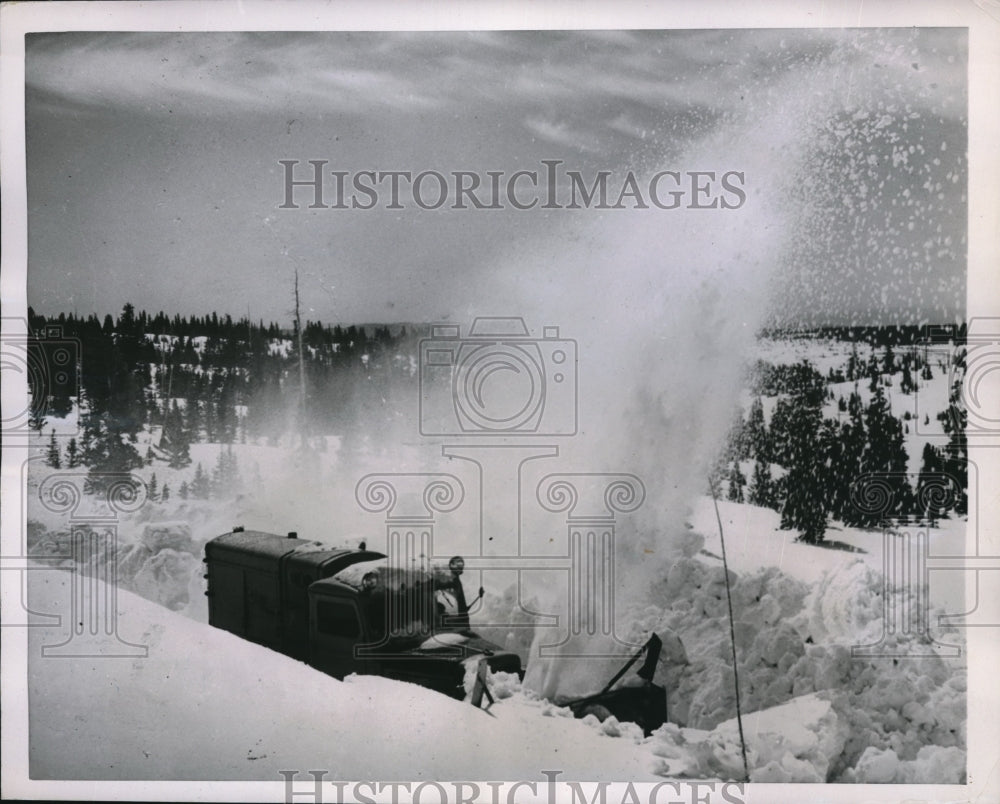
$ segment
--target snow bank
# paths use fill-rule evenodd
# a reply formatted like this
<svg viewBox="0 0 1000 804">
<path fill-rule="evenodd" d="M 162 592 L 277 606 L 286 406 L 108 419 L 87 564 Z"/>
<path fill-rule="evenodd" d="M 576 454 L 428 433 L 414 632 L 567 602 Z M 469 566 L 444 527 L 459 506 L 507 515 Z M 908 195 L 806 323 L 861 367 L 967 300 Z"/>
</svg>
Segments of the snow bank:
<svg viewBox="0 0 1000 804">
<path fill-rule="evenodd" d="M 118 592 L 118 631 L 123 639 L 148 645 L 148 658 L 42 658 L 41 646 L 65 642 L 68 633 L 59 627 L 29 629 L 30 776 L 40 779 L 153 779 L 280 780 L 279 769 L 328 769 L 330 779 L 420 780 L 449 778 L 542 779 L 541 769 L 560 769 L 566 779 L 654 781 L 656 758 L 647 747 L 605 736 L 572 717 L 543 717 L 548 703 L 513 693 L 517 676 L 499 678 L 497 700 L 490 715 L 421 687 L 372 676 L 350 676 L 342 683 L 294 660 L 169 611 L 125 591 Z M 28 572 L 31 609 L 40 612 L 69 611 L 70 575 L 67 571 Z"/>
<path fill-rule="evenodd" d="M 848 781 L 868 772 L 861 758 L 868 749 L 894 752 L 901 766 L 892 772 L 905 779 L 929 773 L 926 764 L 951 764 L 939 777 L 942 783 L 965 771 L 965 658 L 907 657 L 898 659 L 853 657 L 852 646 L 879 643 L 885 628 L 885 605 L 901 608 L 912 604 L 910 589 L 891 590 L 886 602 L 882 576 L 864 557 L 849 552 L 794 545 L 816 557 L 796 579 L 773 565 L 730 574 L 743 713 L 784 713 L 789 702 L 811 702 L 807 721 L 815 731 L 807 747 L 792 718 L 762 716 L 760 738 L 752 741 L 754 779 L 761 781 Z M 735 732 L 722 728 L 735 717 L 735 688 L 726 596 L 726 578 L 720 561 L 697 540 L 665 563 L 666 569 L 631 606 L 619 608 L 616 621 L 625 639 L 639 645 L 654 631 L 663 637 L 665 649 L 654 680 L 668 690 L 668 724 L 657 739 L 657 753 L 665 760 L 659 770 L 666 775 L 739 779 L 744 775 Z M 596 691 L 614 674 L 629 651 L 619 647 L 620 658 L 555 663 L 538 657 L 539 645 L 557 640 L 551 629 L 538 631 L 529 653 L 525 687 L 555 700 Z M 489 603 L 493 621 L 516 622 L 516 588 Z M 898 633 L 885 644 L 901 654 L 930 652 L 917 633 Z M 509 636 L 523 644 L 526 631 L 511 628 Z M 960 633 L 935 630 L 960 645 Z"/>
<path fill-rule="evenodd" d="M 830 703 L 812 695 L 799 697 L 780 706 L 743 716 L 743 724 L 751 782 L 825 782 L 832 762 L 840 755 L 846 736 L 846 729 L 834 712 Z M 693 778 L 714 778 L 743 779 L 744 772 L 737 722 L 735 718 L 718 725 L 713 731 L 680 728 L 668 723 L 653 735 L 654 752 L 664 759 L 659 772 L 666 776 L 685 776 Z"/>
<path fill-rule="evenodd" d="M 85 574 L 103 578 L 113 565 L 118 586 L 175 611 L 185 611 L 190 608 L 193 619 L 207 619 L 203 615 L 201 545 L 192 538 L 190 524 L 184 520 L 144 524 L 127 523 L 112 540 L 103 532 L 77 527 L 78 543 L 74 546 L 72 534 L 64 530 L 40 532 L 29 540 L 29 553 L 34 556 L 66 556 L 60 564 L 66 568 L 77 568 Z"/>
<path fill-rule="evenodd" d="M 724 575 L 721 566 L 710 566 L 695 556 L 676 560 L 664 580 L 652 586 L 645 611 L 635 618 L 638 627 L 679 636 L 686 660 L 660 669 L 655 680 L 667 687 L 669 719 L 678 724 L 709 730 L 735 714 L 735 694 Z M 763 709 L 787 701 L 793 694 L 787 670 L 805 653 L 803 638 L 789 622 L 798 614 L 809 591 L 808 586 L 772 568 L 739 577 L 730 572 L 740 669 L 741 692 L 746 711 Z"/>
<path fill-rule="evenodd" d="M 730 573 L 742 707 L 749 721 L 760 721 L 747 732 L 753 755 L 753 778 L 758 781 L 848 781 L 870 772 L 871 754 L 862 762 L 865 750 L 894 751 L 900 765 L 891 772 L 900 779 L 929 774 L 928 763 L 947 768 L 935 781 L 941 783 L 965 772 L 965 659 L 937 657 L 872 658 L 852 657 L 851 646 L 878 643 L 883 630 L 883 577 L 857 557 L 838 560 L 815 584 L 805 583 L 771 567 L 742 574 Z M 710 558 L 698 553 L 675 560 L 664 578 L 650 587 L 643 607 L 635 606 L 621 614 L 619 622 L 633 623 L 627 638 L 637 642 L 653 631 L 679 638 L 679 650 L 666 650 L 654 680 L 668 689 L 668 724 L 657 740 L 657 753 L 666 759 L 659 772 L 670 775 L 740 779 L 743 773 L 735 731 L 727 726 L 735 715 L 735 689 L 723 569 Z M 621 662 L 582 663 L 576 683 L 601 686 Z M 909 650 L 928 654 L 928 645 L 916 634 L 897 633 L 886 645 L 905 655 Z M 533 658 L 525 682 L 544 694 L 555 683 L 546 671 L 548 665 Z M 898 607 L 909 605 L 909 590 L 892 590 L 889 603 Z M 807 741 L 796 721 L 813 732 Z"/>
<path fill-rule="evenodd" d="M 904 763 L 917 761 L 924 748 L 956 749 L 946 755 L 964 775 L 966 708 L 965 659 L 906 655 L 903 659 L 853 657 L 851 646 L 878 642 L 883 633 L 883 577 L 858 559 L 828 574 L 812 588 L 772 568 L 731 579 L 743 712 L 766 709 L 819 692 L 837 718 L 816 721 L 831 751 L 825 764 L 807 760 L 823 779 L 846 782 L 866 749 L 894 750 L 903 764 L 900 778 L 917 772 Z M 680 635 L 690 660 L 668 684 L 671 721 L 710 730 L 735 714 L 735 692 L 728 628 L 724 612 L 724 589 L 720 590 L 721 569 L 677 563 L 656 593 L 663 608 L 657 627 L 670 626 Z M 771 781 L 801 779 L 806 769 L 774 756 L 758 770 Z M 930 653 L 919 635 L 898 633 L 888 644 L 902 655 L 909 651 Z M 909 591 L 896 590 L 890 602 L 898 607 L 908 604 Z M 951 769 L 938 783 L 954 776 Z M 790 757 L 804 759 L 792 750 Z"/>
<path fill-rule="evenodd" d="M 966 712 L 965 669 L 962 659 L 908 658 L 902 660 L 853 658 L 850 646 L 877 642 L 883 630 L 882 577 L 857 557 L 839 561 L 813 585 L 794 578 L 773 567 L 731 576 L 741 695 L 744 713 L 766 712 L 817 693 L 825 703 L 821 716 L 809 709 L 818 744 L 809 749 L 790 731 L 781 738 L 765 717 L 761 734 L 772 736 L 755 744 L 753 769 L 761 781 L 825 779 L 832 781 L 856 781 L 888 775 L 895 779 L 923 778 L 936 767 L 944 780 L 964 773 Z M 654 631 L 665 644 L 655 681 L 667 689 L 669 728 L 653 742 L 662 761 L 658 772 L 699 778 L 705 774 L 734 779 L 743 778 L 741 761 L 735 766 L 734 735 L 723 726 L 735 716 L 735 692 L 723 570 L 716 560 L 697 551 L 700 541 L 693 541 L 648 590 L 642 603 L 621 611 L 618 622 L 630 624 L 622 637 L 639 645 Z M 205 620 L 200 548 L 186 520 L 123 527 L 117 558 L 119 587 L 197 620 Z M 542 707 L 541 713 L 569 717 L 568 711 L 535 700 L 539 695 L 558 700 L 599 690 L 632 651 L 622 645 L 616 658 L 559 663 L 558 671 L 532 653 L 530 639 L 556 641 L 555 633 L 530 628 L 530 615 L 519 604 L 513 587 L 500 595 L 488 595 L 479 618 L 515 624 L 502 629 L 481 629 L 484 636 L 515 649 L 529 662 L 525 693 L 516 679 L 501 681 L 495 697 L 508 700 L 508 711 Z M 69 533 L 36 529 L 28 535 L 34 554 L 73 555 Z M 95 551 L 85 558 L 80 570 L 95 575 L 108 558 L 109 541 L 86 541 Z M 597 736 L 632 736 L 633 726 L 591 718 Z M 903 648 L 917 637 L 900 634 L 895 643 Z M 146 613 L 152 623 L 166 613 L 155 609 Z M 906 602 L 905 591 L 893 593 L 898 606 Z M 450 705 L 434 696 L 429 706 Z M 698 732 L 714 737 L 693 738 Z"/>
<path fill-rule="evenodd" d="M 853 781 L 861 783 L 928 784 L 959 784 L 964 782 L 966 757 L 964 752 L 955 747 L 923 746 L 914 760 L 901 761 L 894 750 L 870 747 L 865 750 L 854 769 L 846 776 L 845 781 Z"/>
</svg>

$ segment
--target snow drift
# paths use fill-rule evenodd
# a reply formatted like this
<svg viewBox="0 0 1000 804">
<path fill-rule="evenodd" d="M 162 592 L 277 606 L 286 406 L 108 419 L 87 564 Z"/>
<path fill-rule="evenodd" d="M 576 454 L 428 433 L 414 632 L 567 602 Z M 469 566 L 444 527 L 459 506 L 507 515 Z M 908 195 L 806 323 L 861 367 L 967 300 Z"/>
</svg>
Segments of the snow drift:
<svg viewBox="0 0 1000 804">
<path fill-rule="evenodd" d="M 31 776 L 38 779 L 147 779 L 280 780 L 279 769 L 328 769 L 330 779 L 412 780 L 477 778 L 514 779 L 549 768 L 562 770 L 566 778 L 654 780 L 655 756 L 628 741 L 610 739 L 569 716 L 540 718 L 547 703 L 518 696 L 494 705 L 494 717 L 419 686 L 372 676 L 350 676 L 341 682 L 296 661 L 122 591 L 118 595 L 118 625 L 121 638 L 148 645 L 148 658 L 40 658 L 40 646 L 66 640 L 60 628 L 30 629 L 29 729 Z M 55 613 L 68 611 L 69 572 L 30 572 L 29 601 L 34 611 Z"/>
</svg>

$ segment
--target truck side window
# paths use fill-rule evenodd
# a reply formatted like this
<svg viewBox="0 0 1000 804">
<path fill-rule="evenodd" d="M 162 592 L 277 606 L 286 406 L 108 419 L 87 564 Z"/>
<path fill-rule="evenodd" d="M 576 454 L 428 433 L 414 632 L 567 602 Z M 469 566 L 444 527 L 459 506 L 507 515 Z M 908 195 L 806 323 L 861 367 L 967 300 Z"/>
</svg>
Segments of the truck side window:
<svg viewBox="0 0 1000 804">
<path fill-rule="evenodd" d="M 361 629 L 355 607 L 347 603 L 327 601 L 317 601 L 316 606 L 317 629 L 321 633 L 343 637 L 354 638 L 361 636 Z"/>
</svg>

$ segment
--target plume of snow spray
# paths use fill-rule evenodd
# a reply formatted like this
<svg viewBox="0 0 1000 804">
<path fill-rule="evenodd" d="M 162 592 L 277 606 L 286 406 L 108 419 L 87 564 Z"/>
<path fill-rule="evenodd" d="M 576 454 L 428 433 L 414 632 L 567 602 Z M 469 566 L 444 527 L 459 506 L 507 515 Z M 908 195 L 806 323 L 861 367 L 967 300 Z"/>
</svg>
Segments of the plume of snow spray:
<svg viewBox="0 0 1000 804">
<path fill-rule="evenodd" d="M 662 169 L 736 164 L 745 173 L 748 201 L 738 210 L 656 210 L 588 217 L 585 230 L 558 241 L 575 245 L 558 256 L 545 249 L 534 259 L 522 252 L 520 300 L 544 299 L 529 315 L 566 323 L 567 332 L 579 333 L 581 434 L 563 452 L 575 471 L 625 471 L 641 477 L 646 489 L 646 504 L 617 531 L 615 605 L 618 633 L 624 636 L 628 611 L 642 606 L 650 583 L 665 576 L 674 560 L 699 548 L 685 525 L 692 502 L 706 491 L 707 476 L 721 447 L 739 399 L 756 332 L 768 315 L 772 270 L 782 262 L 799 223 L 786 202 L 809 144 L 809 130 L 799 117 L 806 102 L 791 86 L 783 100 L 756 106 L 754 115 L 731 120 Z M 583 635 L 564 644 L 563 655 L 540 657 L 537 648 L 554 640 L 539 630 L 529 660 L 526 685 L 551 698 L 595 692 L 621 660 L 572 658 L 590 636 Z M 566 597 L 553 600 L 565 616 Z M 617 642 L 610 652 L 629 650 Z"/>
</svg>

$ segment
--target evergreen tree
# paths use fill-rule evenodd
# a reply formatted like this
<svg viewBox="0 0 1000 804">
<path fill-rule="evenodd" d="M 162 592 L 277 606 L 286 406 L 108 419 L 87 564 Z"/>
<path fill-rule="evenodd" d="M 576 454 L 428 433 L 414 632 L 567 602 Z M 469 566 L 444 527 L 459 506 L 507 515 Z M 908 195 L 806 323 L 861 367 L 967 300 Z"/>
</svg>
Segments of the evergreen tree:
<svg viewBox="0 0 1000 804">
<path fill-rule="evenodd" d="M 182 500 L 187 500 L 189 496 L 189 484 L 183 480 L 179 488 L 179 495 Z"/>
<path fill-rule="evenodd" d="M 928 521 L 931 527 L 936 527 L 938 519 L 947 515 L 946 499 L 933 492 L 935 487 L 940 487 L 942 482 L 947 483 L 944 473 L 943 461 L 940 452 L 928 441 L 923 447 L 921 466 L 918 478 L 916 495 L 919 508 L 919 514 Z"/>
<path fill-rule="evenodd" d="M 116 482 L 133 470 L 143 465 L 143 460 L 132 444 L 127 441 L 123 432 L 113 427 L 102 427 L 86 456 L 86 463 L 90 466 L 85 484 L 85 490 L 91 493 L 101 493 L 107 489 L 110 484 Z"/>
<path fill-rule="evenodd" d="M 744 489 L 746 486 L 746 479 L 740 470 L 738 461 L 734 460 L 728 475 L 728 500 L 736 502 L 744 503 Z"/>
<path fill-rule="evenodd" d="M 205 432 L 205 441 L 210 443 L 218 441 L 218 404 L 212 395 L 211 386 L 209 384 L 209 395 L 204 401 L 204 413 L 203 424 Z"/>
<path fill-rule="evenodd" d="M 858 355 L 856 343 L 852 343 L 851 352 L 848 358 L 845 373 L 847 381 L 852 382 L 860 379 L 861 364 Z"/>
<path fill-rule="evenodd" d="M 892 415 L 882 388 L 878 387 L 865 413 L 866 442 L 861 461 L 861 473 L 876 475 L 891 494 L 892 503 L 886 510 L 879 512 L 860 510 L 861 524 L 873 526 L 888 518 L 904 517 L 913 512 L 913 494 L 905 475 L 908 460 L 904 445 L 903 429 L 899 420 Z"/>
<path fill-rule="evenodd" d="M 160 498 L 162 502 L 167 502 L 170 497 L 170 489 L 168 484 L 164 483 L 162 490 L 160 493 Z"/>
<path fill-rule="evenodd" d="M 889 375 L 893 374 L 895 371 L 895 356 L 891 344 L 887 344 L 884 352 L 882 373 Z"/>
<path fill-rule="evenodd" d="M 958 378 L 953 384 L 949 398 L 949 408 L 936 417 L 942 422 L 943 430 L 950 438 L 941 451 L 941 468 L 944 473 L 950 476 L 960 491 L 955 503 L 955 512 L 959 515 L 965 515 L 968 511 L 968 454 L 966 430 L 967 424 L 967 412 L 961 401 L 962 378 Z"/>
<path fill-rule="evenodd" d="M 868 364 L 869 391 L 874 393 L 876 389 L 880 384 L 881 377 L 879 370 L 879 365 L 873 352 Z"/>
<path fill-rule="evenodd" d="M 79 448 L 75 437 L 72 437 L 67 447 L 67 464 L 68 468 L 75 468 L 80 465 L 80 457 Z"/>
<path fill-rule="evenodd" d="M 138 330 L 139 325 L 132 305 L 125 304 L 114 335 L 106 350 L 105 363 L 101 368 L 100 381 L 94 387 L 95 412 L 100 413 L 110 431 L 134 437 L 142 425 L 146 415 L 146 389 L 150 382 L 150 362 L 155 359 L 155 353 Z"/>
<path fill-rule="evenodd" d="M 33 403 L 29 415 L 28 424 L 29 428 L 41 434 L 47 422 L 45 415 L 44 416 L 45 407 L 44 403 L 37 404 Z"/>
<path fill-rule="evenodd" d="M 164 440 L 169 446 L 170 454 L 169 467 L 175 469 L 185 468 L 191 464 L 190 449 L 190 432 L 186 425 L 185 418 L 182 414 L 175 398 L 172 403 L 164 431 Z"/>
<path fill-rule="evenodd" d="M 748 501 L 754 505 L 770 508 L 775 508 L 776 502 L 770 468 L 769 464 L 760 460 L 756 460 L 750 484 Z"/>
<path fill-rule="evenodd" d="M 61 460 L 60 451 L 56 440 L 55 429 L 53 428 L 50 434 L 49 444 L 47 449 L 45 463 L 50 467 L 57 469 L 61 468 Z"/>
<path fill-rule="evenodd" d="M 200 462 L 196 466 L 195 475 L 190 487 L 190 493 L 193 498 L 198 499 L 207 499 L 210 494 L 210 481 Z"/>
<path fill-rule="evenodd" d="M 153 472 L 147 488 L 147 499 L 152 502 L 157 502 L 159 499 L 159 491 L 156 473 Z"/>
<path fill-rule="evenodd" d="M 81 449 L 81 454 L 86 454 L 93 446 L 93 442 L 101 430 L 100 416 L 92 409 L 82 416 L 82 430 L 80 447 Z"/>
<path fill-rule="evenodd" d="M 823 419 L 820 425 L 815 448 L 818 453 L 816 484 L 823 490 L 825 509 L 829 512 L 835 511 L 841 492 L 838 487 L 842 480 L 842 468 L 844 460 L 844 448 L 842 427 L 837 421 L 830 419 Z"/>
<path fill-rule="evenodd" d="M 190 447 L 185 439 L 174 447 L 168 466 L 175 469 L 184 468 L 190 465 L 192 461 L 190 454 Z"/>
<path fill-rule="evenodd" d="M 744 425 L 742 410 L 737 408 L 733 413 L 726 441 L 725 459 L 727 463 L 732 460 L 738 459 L 743 457 L 745 452 Z"/>
<path fill-rule="evenodd" d="M 842 425 L 840 435 L 840 456 L 838 465 L 834 468 L 832 485 L 833 491 L 832 510 L 835 516 L 847 525 L 861 525 L 858 511 L 851 498 L 852 486 L 861 473 L 862 458 L 867 438 L 864 426 L 863 411 L 863 404 L 859 394 L 855 390 L 848 400 L 848 421 Z"/>
<path fill-rule="evenodd" d="M 913 377 L 908 363 L 905 363 L 903 367 L 902 378 L 900 384 L 900 391 L 904 394 L 909 394 L 918 389 L 918 386 Z"/>
<path fill-rule="evenodd" d="M 780 398 L 777 402 L 771 420 L 769 446 L 769 456 L 773 462 L 787 467 L 791 457 L 791 450 L 789 430 L 792 414 L 792 402 L 786 398 Z"/>
<path fill-rule="evenodd" d="M 226 496 L 234 492 L 240 485 L 240 481 L 236 457 L 231 444 L 220 448 L 216 466 L 213 472 L 212 486 L 216 496 Z"/>
<path fill-rule="evenodd" d="M 765 421 L 762 402 L 760 397 L 756 397 L 751 405 L 744 432 L 744 440 L 748 453 L 746 457 L 752 458 L 758 461 L 769 461 L 771 456 L 767 429 Z"/>
<path fill-rule="evenodd" d="M 824 459 L 819 448 L 819 434 L 822 418 L 821 406 L 823 395 L 807 388 L 794 396 L 788 405 L 788 421 L 786 426 L 788 473 L 785 479 L 786 496 L 781 511 L 781 529 L 799 529 L 801 540 L 811 543 L 817 543 L 823 540 L 827 522 L 827 494 L 823 485 Z"/>
<path fill-rule="evenodd" d="M 714 496 L 717 496 L 717 492 L 721 487 L 721 482 L 726 478 L 727 466 L 724 453 L 723 455 L 718 456 L 710 468 L 708 474 L 708 492 Z"/>
<path fill-rule="evenodd" d="M 218 423 L 219 439 L 223 444 L 232 444 L 236 438 L 237 422 L 235 403 L 235 376 L 231 373 L 227 373 L 222 383 L 216 403 L 217 411 L 216 418 Z"/>
</svg>

